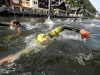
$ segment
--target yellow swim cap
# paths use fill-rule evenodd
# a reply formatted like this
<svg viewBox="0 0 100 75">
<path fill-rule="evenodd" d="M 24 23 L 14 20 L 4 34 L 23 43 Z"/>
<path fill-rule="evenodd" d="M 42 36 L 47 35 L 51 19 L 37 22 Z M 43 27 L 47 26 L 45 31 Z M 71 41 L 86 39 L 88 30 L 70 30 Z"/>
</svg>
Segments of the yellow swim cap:
<svg viewBox="0 0 100 75">
<path fill-rule="evenodd" d="M 47 40 L 48 36 L 46 34 L 42 33 L 37 36 L 37 40 L 42 43 L 43 42 L 46 40 Z"/>
</svg>

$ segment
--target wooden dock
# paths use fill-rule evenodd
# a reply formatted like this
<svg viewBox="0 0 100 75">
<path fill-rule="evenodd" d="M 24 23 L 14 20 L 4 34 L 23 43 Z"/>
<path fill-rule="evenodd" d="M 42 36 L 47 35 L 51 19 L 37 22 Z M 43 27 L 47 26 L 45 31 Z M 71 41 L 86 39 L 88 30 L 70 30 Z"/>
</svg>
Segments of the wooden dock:
<svg viewBox="0 0 100 75">
<path fill-rule="evenodd" d="M 60 15 L 55 15 L 51 13 L 52 14 L 39 13 L 32 12 L 28 12 L 18 11 L 20 12 L 16 11 L 9 11 L 5 10 L 2 12 L 0 12 L 0 16 L 3 17 L 9 17 L 7 18 L 12 17 L 24 17 L 22 18 L 26 17 L 30 17 L 33 18 L 31 17 L 38 18 L 36 17 L 47 18 L 49 16 L 52 18 L 75 18 L 77 17 L 70 16 L 64 15 L 66 14 Z M 86 19 L 84 17 L 81 18 Z M 78 16 L 77 18 L 79 18 Z"/>
</svg>

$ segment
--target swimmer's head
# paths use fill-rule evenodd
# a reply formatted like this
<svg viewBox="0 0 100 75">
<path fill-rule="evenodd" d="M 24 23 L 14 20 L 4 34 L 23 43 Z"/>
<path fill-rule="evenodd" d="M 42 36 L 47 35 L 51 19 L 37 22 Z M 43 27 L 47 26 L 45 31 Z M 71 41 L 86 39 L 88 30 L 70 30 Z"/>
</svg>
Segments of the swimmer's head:
<svg viewBox="0 0 100 75">
<path fill-rule="evenodd" d="M 16 20 L 12 20 L 11 22 L 11 26 L 14 28 L 16 28 L 20 27 L 20 22 Z"/>
<path fill-rule="evenodd" d="M 37 36 L 37 41 L 41 42 L 39 43 L 47 44 L 50 40 L 50 39 L 46 34 L 42 33 Z"/>
</svg>

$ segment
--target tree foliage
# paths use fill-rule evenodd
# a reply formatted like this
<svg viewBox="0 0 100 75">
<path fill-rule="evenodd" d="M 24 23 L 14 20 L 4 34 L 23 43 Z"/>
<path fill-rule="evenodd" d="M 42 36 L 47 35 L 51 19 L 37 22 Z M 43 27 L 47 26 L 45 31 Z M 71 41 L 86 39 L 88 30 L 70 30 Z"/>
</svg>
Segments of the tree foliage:
<svg viewBox="0 0 100 75">
<path fill-rule="evenodd" d="M 67 0 L 69 1 L 73 4 L 71 5 L 75 7 L 80 7 L 82 3 L 83 4 L 84 4 L 86 9 L 93 13 L 96 13 L 96 10 L 89 0 Z"/>
</svg>

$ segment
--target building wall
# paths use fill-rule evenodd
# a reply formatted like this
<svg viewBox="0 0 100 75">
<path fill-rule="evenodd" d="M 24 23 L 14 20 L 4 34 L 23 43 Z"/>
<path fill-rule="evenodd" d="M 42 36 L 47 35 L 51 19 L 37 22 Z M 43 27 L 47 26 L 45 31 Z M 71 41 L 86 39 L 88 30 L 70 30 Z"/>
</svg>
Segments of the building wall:
<svg viewBox="0 0 100 75">
<path fill-rule="evenodd" d="M 42 12 L 47 13 L 49 10 L 49 0 L 30 0 L 30 6 L 32 7 L 33 11 L 38 12 L 36 13 L 41 13 L 39 12 L 44 13 Z M 46 5 L 47 5 L 47 6 L 46 7 Z"/>
<path fill-rule="evenodd" d="M 41 13 L 42 12 L 46 13 L 49 12 L 49 1 L 51 0 L 0 0 L 1 4 L 5 3 L 3 4 L 6 5 L 6 3 L 10 5 L 10 10 L 15 11 L 23 11 L 28 12 L 26 11 L 30 12 L 28 11 L 34 11 L 32 12 L 36 11 L 36 13 Z"/>
<path fill-rule="evenodd" d="M 34 8 L 38 8 L 38 0 L 30 0 L 30 6 Z"/>
<path fill-rule="evenodd" d="M 39 2 L 38 7 L 40 8 L 49 9 L 49 0 L 38 0 L 38 4 Z"/>
<path fill-rule="evenodd" d="M 14 0 L 10 0 L 10 9 L 17 11 L 21 11 L 21 0 L 16 0 L 18 1 Z"/>
<path fill-rule="evenodd" d="M 21 6 L 24 7 L 30 7 L 30 1 L 26 0 L 21 0 Z"/>
<path fill-rule="evenodd" d="M 12 6 L 21 6 L 21 0 L 15 1 L 17 0 L 10 0 L 11 7 Z"/>
</svg>

